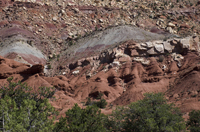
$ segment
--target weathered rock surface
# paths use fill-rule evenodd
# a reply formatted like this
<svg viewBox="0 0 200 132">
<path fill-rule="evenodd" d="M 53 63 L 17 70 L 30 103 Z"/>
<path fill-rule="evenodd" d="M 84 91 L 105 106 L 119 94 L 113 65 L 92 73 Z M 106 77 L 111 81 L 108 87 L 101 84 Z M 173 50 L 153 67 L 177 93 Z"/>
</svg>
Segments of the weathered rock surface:
<svg viewBox="0 0 200 132">
<path fill-rule="evenodd" d="M 2 86 L 7 83 L 6 78 L 13 76 L 13 81 L 21 81 L 26 82 L 34 88 L 41 86 L 45 86 L 49 87 L 54 86 L 57 90 L 55 94 L 57 100 L 51 103 L 63 113 L 77 102 L 80 106 L 87 97 L 95 98 L 101 92 L 106 100 L 113 105 L 124 105 L 143 98 L 143 93 L 148 92 L 165 92 L 169 101 L 175 102 L 185 114 L 192 109 L 199 109 L 199 59 L 199 39 L 200 29 L 199 22 L 200 6 L 199 2 L 193 1 L 188 5 L 188 1 L 167 1 L 167 4 L 162 1 L 133 1 L 121 0 L 117 1 L 113 0 L 86 0 L 84 1 L 76 0 L 0 0 L 0 55 L 11 59 L 0 58 L 0 81 Z M 10 58 L 18 61 L 17 63 Z M 185 37 L 191 35 L 191 37 Z"/>
<path fill-rule="evenodd" d="M 143 98 L 143 94 L 147 92 L 167 92 L 166 95 L 172 102 L 178 98 L 182 102 L 181 109 L 183 112 L 187 112 L 194 108 L 195 109 L 199 108 L 192 105 L 190 109 L 184 109 L 188 104 L 183 101 L 186 97 L 190 97 L 187 101 L 194 100 L 189 93 L 187 96 L 180 96 L 181 93 L 187 92 L 188 88 L 193 85 L 192 81 L 186 81 L 190 78 L 196 85 L 190 89 L 197 92 L 199 84 L 195 80 L 200 79 L 198 75 L 200 70 L 198 63 L 200 59 L 198 55 L 199 49 L 191 46 L 195 45 L 198 46 L 200 41 L 194 36 L 192 37 L 182 38 L 176 39 L 178 38 L 170 39 L 165 41 L 157 40 L 146 42 L 134 42 L 130 40 L 123 43 L 112 49 L 108 49 L 100 53 L 99 56 L 92 56 L 85 58 L 83 58 L 67 66 L 57 67 L 60 68 L 58 73 L 63 74 L 58 76 L 50 77 L 45 76 L 43 72 L 44 66 L 38 64 L 30 67 L 29 65 L 17 62 L 13 60 L 7 59 L 0 57 L 0 70 L 0 77 L 1 84 L 4 85 L 8 77 L 13 77 L 13 81 L 17 81 L 21 80 L 34 88 L 41 86 L 47 86 L 49 87 L 54 86 L 57 90 L 55 96 L 58 100 L 51 102 L 55 108 L 59 109 L 62 114 L 76 103 L 82 106 L 82 102 L 87 100 L 87 96 L 95 100 L 99 93 L 103 93 L 103 97 L 112 105 L 125 105 L 129 103 Z M 154 53 L 152 57 L 147 57 L 149 49 L 153 49 Z M 182 48 L 182 42 L 183 39 L 185 44 L 190 43 L 190 47 Z M 175 91 L 168 91 L 168 90 L 175 87 L 181 87 Z M 138 54 L 131 54 L 131 50 L 135 50 Z M 200 93 L 196 92 L 192 93 L 196 95 Z M 144 47 L 142 50 L 138 46 Z M 181 81 L 181 83 L 176 81 L 177 79 Z M 175 49 L 179 47 L 182 49 Z"/>
</svg>

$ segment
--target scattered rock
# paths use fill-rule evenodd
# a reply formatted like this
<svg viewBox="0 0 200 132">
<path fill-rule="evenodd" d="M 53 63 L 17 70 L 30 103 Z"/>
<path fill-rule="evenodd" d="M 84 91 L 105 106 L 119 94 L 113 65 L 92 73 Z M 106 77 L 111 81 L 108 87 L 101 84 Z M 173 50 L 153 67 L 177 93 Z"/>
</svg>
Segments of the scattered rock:
<svg viewBox="0 0 200 132">
<path fill-rule="evenodd" d="M 190 38 L 184 38 L 186 39 L 181 39 L 180 42 L 182 48 L 185 49 L 190 49 Z"/>
<path fill-rule="evenodd" d="M 147 48 L 151 48 L 155 46 L 154 45 L 152 42 L 147 42 L 145 43 Z"/>
<path fill-rule="evenodd" d="M 169 22 L 167 26 L 170 27 L 174 28 L 175 26 L 175 24 L 174 24 L 170 22 L 170 24 Z"/>
<path fill-rule="evenodd" d="M 173 34 L 174 33 L 174 29 L 173 31 L 172 27 L 167 27 L 167 31 L 169 31 L 169 33 Z"/>
<path fill-rule="evenodd" d="M 190 26 L 188 24 L 184 23 L 185 24 L 181 24 L 180 27 L 181 28 L 190 28 Z"/>
<path fill-rule="evenodd" d="M 173 46 L 168 42 L 163 42 L 164 49 L 170 53 L 171 53 L 174 48 L 174 46 Z"/>
<path fill-rule="evenodd" d="M 75 70 L 77 71 L 73 71 L 72 74 L 75 75 L 79 74 L 79 70 Z"/>
<path fill-rule="evenodd" d="M 164 49 L 163 44 L 156 44 L 155 47 L 156 51 L 160 53 L 164 53 Z"/>
<path fill-rule="evenodd" d="M 157 54 L 157 52 L 155 52 L 154 48 L 149 48 L 151 49 L 147 50 L 147 53 L 151 55 Z"/>
<path fill-rule="evenodd" d="M 56 22 L 58 19 L 55 15 L 52 19 L 52 20 Z"/>
</svg>

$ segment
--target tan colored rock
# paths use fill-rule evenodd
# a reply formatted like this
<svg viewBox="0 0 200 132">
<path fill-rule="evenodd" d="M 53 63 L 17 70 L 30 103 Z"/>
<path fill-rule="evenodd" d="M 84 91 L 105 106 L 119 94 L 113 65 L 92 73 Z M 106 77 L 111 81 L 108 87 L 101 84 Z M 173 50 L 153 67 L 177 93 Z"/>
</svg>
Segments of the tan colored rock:
<svg viewBox="0 0 200 132">
<path fill-rule="evenodd" d="M 146 50 L 148 49 L 142 46 L 144 44 L 139 44 L 141 45 L 137 45 L 137 48 L 140 50 Z"/>
<path fill-rule="evenodd" d="M 173 34 L 174 33 L 174 29 L 173 31 L 172 27 L 167 27 L 167 31 L 170 31 L 168 32 Z"/>
<path fill-rule="evenodd" d="M 180 44 L 183 49 L 190 49 L 190 44 L 191 46 L 190 42 L 190 38 L 185 38 L 180 40 Z"/>
<path fill-rule="evenodd" d="M 170 22 L 170 24 L 169 22 L 167 26 L 170 27 L 174 28 L 175 26 L 175 24 L 174 24 Z"/>
<path fill-rule="evenodd" d="M 154 50 L 154 47 L 147 50 L 147 52 L 148 54 L 153 55 L 158 53 Z"/>
<path fill-rule="evenodd" d="M 139 54 L 136 49 L 131 49 L 131 56 L 138 56 Z"/>
<path fill-rule="evenodd" d="M 195 43 L 199 43 L 199 37 L 197 36 L 193 36 L 193 40 Z"/>
<path fill-rule="evenodd" d="M 155 46 L 154 45 L 152 42 L 147 42 L 145 43 L 147 48 L 151 48 Z"/>
<path fill-rule="evenodd" d="M 79 70 L 75 70 L 77 71 L 74 71 L 71 73 L 75 75 L 79 74 Z"/>
<path fill-rule="evenodd" d="M 170 51 L 171 53 L 174 47 L 168 42 L 163 42 L 164 49 L 170 53 Z"/>
<path fill-rule="evenodd" d="M 57 16 L 55 16 L 51 19 L 56 22 L 58 20 Z"/>
<path fill-rule="evenodd" d="M 51 54 L 50 53 L 49 58 L 53 58 L 53 54 Z"/>
<path fill-rule="evenodd" d="M 125 62 L 130 61 L 131 60 L 129 56 L 125 57 L 125 56 L 121 57 L 117 60 L 122 63 Z"/>
<path fill-rule="evenodd" d="M 42 29 L 37 30 L 40 32 L 42 32 Z"/>
<path fill-rule="evenodd" d="M 134 57 L 133 60 L 137 62 L 140 62 L 145 65 L 151 64 L 149 63 L 151 62 L 143 57 Z"/>
<path fill-rule="evenodd" d="M 156 51 L 160 53 L 164 53 L 164 49 L 163 44 L 156 44 L 155 47 Z"/>
</svg>

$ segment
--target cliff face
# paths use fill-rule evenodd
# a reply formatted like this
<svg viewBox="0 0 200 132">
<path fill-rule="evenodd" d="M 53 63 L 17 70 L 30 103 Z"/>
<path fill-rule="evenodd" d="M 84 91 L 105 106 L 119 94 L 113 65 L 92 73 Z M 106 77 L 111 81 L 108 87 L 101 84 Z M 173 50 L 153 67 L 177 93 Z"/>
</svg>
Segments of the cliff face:
<svg viewBox="0 0 200 132">
<path fill-rule="evenodd" d="M 40 0 L 0 0 L 0 58 L 0 81 L 1 86 L 7 83 L 7 78 L 12 76 L 14 81 L 21 80 L 36 89 L 40 86 L 45 86 L 49 87 L 54 86 L 57 90 L 55 94 L 57 101 L 51 102 L 53 106 L 60 110 L 62 114 L 75 103 L 82 105 L 90 96 L 93 100 L 101 93 L 103 93 L 103 97 L 109 102 L 109 106 L 124 105 L 143 98 L 143 94 L 147 92 L 161 92 L 165 93 L 167 99 L 179 106 L 186 117 L 188 112 L 193 109 L 199 109 L 199 66 L 199 41 L 200 27 L 199 25 L 200 1 L 181 2 L 171 1 L 159 2 L 161 1 L 133 1 L 117 0 L 91 1 L 87 0 L 83 1 L 69 0 L 44 1 Z M 108 107 L 102 112 L 109 113 L 112 109 Z"/>
</svg>

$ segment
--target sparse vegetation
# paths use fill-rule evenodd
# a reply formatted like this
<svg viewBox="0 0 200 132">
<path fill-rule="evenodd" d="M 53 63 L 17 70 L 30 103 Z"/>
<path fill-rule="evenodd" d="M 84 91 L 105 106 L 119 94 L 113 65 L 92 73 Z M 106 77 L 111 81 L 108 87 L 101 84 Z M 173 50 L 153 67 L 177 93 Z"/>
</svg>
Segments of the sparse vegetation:
<svg viewBox="0 0 200 132">
<path fill-rule="evenodd" d="M 199 66 L 194 67 L 190 70 L 196 72 L 185 72 L 188 66 L 199 59 L 192 60 L 199 54 L 193 52 L 193 47 L 198 48 L 198 37 L 200 33 L 199 9 L 200 0 L 177 0 L 173 1 L 167 0 L 145 1 L 121 0 L 109 1 L 102 0 L 95 3 L 91 0 L 91 6 L 85 1 L 74 0 L 75 7 L 70 3 L 67 5 L 61 1 L 56 0 L 55 5 L 51 5 L 52 2 L 42 5 L 30 2 L 23 4 L 23 2 L 14 2 L 12 5 L 4 0 L 0 2 L 2 9 L 0 26 L 2 30 L 1 37 L 1 47 L 4 48 L 4 42 L 14 45 L 22 43 L 25 47 L 26 41 L 21 41 L 24 37 L 28 44 L 43 52 L 51 62 L 45 66 L 48 72 L 42 73 L 40 67 L 32 72 L 33 67 L 24 66 L 24 71 L 13 64 L 6 63 L 2 69 L 6 71 L 1 73 L 2 82 L 9 76 L 16 73 L 26 81 L 32 82 L 32 76 L 36 78 L 42 78 L 37 83 L 44 80 L 43 84 L 48 82 L 48 85 L 56 85 L 60 91 L 58 96 L 62 102 L 64 99 L 66 104 L 62 103 L 55 107 L 64 110 L 73 102 L 80 102 L 65 113 L 65 117 L 61 117 L 57 123 L 54 122 L 55 110 L 47 100 L 52 98 L 55 91 L 44 87 L 34 93 L 31 88 L 21 82 L 13 83 L 13 77 L 8 77 L 9 86 L 3 86 L 0 90 L 0 131 L 50 131 L 61 132 L 65 131 L 86 132 L 104 132 L 108 131 L 119 132 L 145 132 L 143 131 L 162 132 L 185 131 L 186 126 L 192 132 L 200 131 L 199 120 L 200 111 L 193 111 L 189 113 L 190 118 L 188 122 L 184 122 L 180 111 L 172 104 L 167 103 L 162 94 L 146 94 L 144 99 L 122 107 L 118 107 L 114 110 L 112 115 L 107 115 L 101 114 L 100 108 L 106 110 L 113 106 L 111 103 L 109 106 L 105 99 L 113 100 L 118 98 L 114 104 L 113 110 L 119 103 L 118 101 L 121 94 L 126 95 L 134 87 L 147 85 L 152 86 L 158 82 L 166 87 L 165 81 L 169 80 L 169 101 L 175 101 L 184 102 L 183 98 L 191 100 L 199 101 L 200 94 L 192 91 L 199 85 L 196 83 L 192 84 L 195 88 L 192 87 L 186 92 L 190 84 L 187 85 L 181 84 L 184 79 L 191 78 L 185 75 L 198 73 Z M 106 32 L 98 32 L 119 25 L 137 26 L 147 31 L 154 33 L 152 37 L 142 34 L 147 38 L 154 40 L 154 35 L 164 36 L 170 34 L 177 34 L 174 36 L 170 37 L 168 42 L 153 42 L 151 45 L 144 43 L 139 46 L 140 41 L 134 38 L 143 38 L 132 33 L 136 28 L 129 32 L 129 28 L 115 32 Z M 80 87 L 87 88 L 91 80 L 94 83 L 100 83 L 104 84 L 92 88 L 104 91 L 98 87 L 107 86 L 108 83 L 109 93 L 104 92 L 96 94 L 93 96 L 86 92 L 94 92 L 90 89 L 85 91 Z M 158 66 L 155 64 L 155 73 L 160 70 L 159 67 L 164 66 L 163 74 L 152 74 L 148 65 L 149 59 L 144 57 L 156 57 L 158 62 L 164 62 Z M 119 37 L 136 40 L 136 42 L 126 41 L 123 46 L 116 41 L 124 39 L 114 39 Z M 179 89 L 171 89 L 177 86 L 184 88 L 181 93 L 177 99 L 174 93 Z M 151 46 L 159 45 L 163 43 L 164 52 L 160 52 L 157 48 Z M 181 40 L 183 36 L 191 35 L 196 34 L 189 41 L 185 40 Z M 109 74 L 115 77 L 112 84 L 104 75 Z M 69 76 L 75 68 L 79 69 L 80 73 L 73 76 Z M 80 58 L 82 57 L 90 61 L 87 68 Z M 49 82 L 50 78 L 43 75 L 47 76 L 62 75 L 53 78 L 55 83 Z M 107 54 L 97 55 L 104 49 L 109 49 Z M 187 44 L 181 44 L 191 42 L 190 46 L 191 52 L 186 49 Z M 177 53 L 166 58 L 163 57 L 169 55 L 168 51 Z M 85 43 L 87 38 L 92 38 L 92 43 Z M 107 42 L 117 46 L 114 50 Z M 88 96 L 87 102 L 83 104 L 83 98 Z M 99 75 L 102 77 L 99 81 L 94 78 Z M 81 42 L 77 40 L 83 37 L 87 37 Z M 44 61 L 37 60 L 33 57 L 35 63 Z M 177 56 L 179 53 L 183 55 L 185 60 L 182 60 L 182 56 Z M 27 59 L 19 57 L 23 62 L 27 61 Z M 133 34 L 133 38 L 122 35 L 128 35 Z M 188 52 L 191 56 L 191 59 L 186 57 Z M 142 64 L 138 64 L 137 58 L 140 59 Z M 52 65 L 56 60 L 61 63 Z M 17 43 L 11 39 L 20 39 Z M 14 53 L 8 57 L 13 59 Z M 68 64 L 74 61 L 72 67 Z M 20 79 L 13 75 L 15 80 Z M 180 38 L 172 40 L 175 36 Z M 163 54 L 158 57 L 156 53 Z M 100 35 L 109 34 L 106 37 Z M 100 69 L 95 67 L 102 65 Z M 113 34 L 117 34 L 117 36 L 112 37 Z M 132 100 L 126 96 L 128 101 Z M 108 72 L 101 72 L 101 69 Z M 15 37 L 19 33 L 22 35 Z M 162 39 L 166 41 L 168 37 Z M 30 75 L 25 75 L 28 71 Z M 116 62 L 119 60 L 117 64 L 111 62 Z M 53 53 L 61 53 L 58 55 Z M 67 99 L 62 97 L 67 96 Z"/>
<path fill-rule="evenodd" d="M 86 101 L 85 105 L 88 106 L 94 105 L 100 108 L 105 108 L 107 104 L 106 100 L 102 98 L 103 94 L 103 93 L 100 92 L 97 98 L 96 99 L 100 101 L 91 101 L 91 99 L 89 96 L 87 99 L 87 103 Z"/>
<path fill-rule="evenodd" d="M 60 55 L 58 53 L 57 57 L 57 61 L 59 61 Z"/>
<path fill-rule="evenodd" d="M 108 117 L 103 114 L 101 114 L 101 111 L 95 106 L 88 106 L 87 108 L 83 109 L 81 109 L 76 103 L 75 106 L 71 109 L 70 109 L 65 113 L 66 117 L 61 117 L 59 121 L 55 125 L 54 132 L 106 132 L 107 130 L 105 126 L 105 122 L 107 118 Z"/>
<path fill-rule="evenodd" d="M 65 114 L 65 117 L 61 117 L 57 123 L 53 124 L 54 118 L 48 118 L 57 115 L 53 107 L 48 103 L 48 99 L 52 98 L 55 91 L 52 89 L 43 87 L 39 89 L 38 93 L 31 93 L 32 89 L 25 84 L 19 82 L 14 84 L 12 81 L 12 77 L 8 78 L 9 86 L 7 87 L 2 87 L 0 91 L 0 129 L 3 131 L 43 131 L 66 132 L 70 131 L 85 132 L 94 132 L 119 131 L 123 132 L 131 131 L 144 132 L 148 131 L 157 132 L 163 131 L 172 132 L 183 131 L 186 129 L 186 125 L 191 132 L 195 132 L 199 131 L 199 127 L 200 119 L 199 115 L 200 111 L 192 111 L 189 115 L 190 117 L 188 121 L 185 125 L 181 112 L 172 104 L 168 104 L 162 93 L 156 93 L 158 94 L 150 93 L 146 94 L 144 99 L 130 104 L 130 105 L 123 107 L 118 107 L 114 110 L 112 115 L 106 115 L 102 114 L 99 108 L 103 108 L 102 104 L 105 104 L 105 99 L 102 100 L 103 94 L 99 94 L 100 101 L 93 104 L 89 97 L 86 104 L 90 105 L 85 108 L 80 108 L 76 103 L 73 108 L 68 110 Z"/>
<path fill-rule="evenodd" d="M 200 130 L 200 110 L 194 111 L 196 110 L 194 110 L 190 112 L 189 115 L 189 119 L 187 123 L 188 129 L 192 132 L 199 132 Z"/>
<path fill-rule="evenodd" d="M 75 45 L 74 44 L 73 40 L 70 40 L 68 44 L 69 44 L 69 46 Z"/>
<path fill-rule="evenodd" d="M 47 69 L 51 69 L 51 65 L 49 63 L 47 66 Z"/>
</svg>

